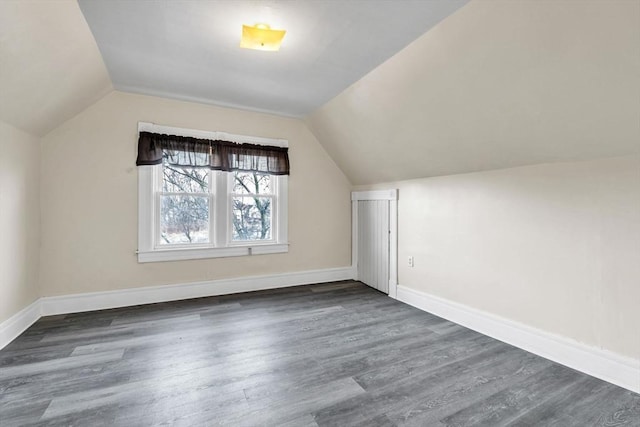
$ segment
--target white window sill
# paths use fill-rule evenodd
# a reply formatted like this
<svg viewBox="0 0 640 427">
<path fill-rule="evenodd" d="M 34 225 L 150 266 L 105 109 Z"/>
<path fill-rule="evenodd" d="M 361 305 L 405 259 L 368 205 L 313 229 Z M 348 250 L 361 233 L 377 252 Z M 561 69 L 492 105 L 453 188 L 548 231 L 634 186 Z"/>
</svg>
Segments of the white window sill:
<svg viewBox="0 0 640 427">
<path fill-rule="evenodd" d="M 169 249 L 161 249 L 149 251 L 138 251 L 138 263 L 160 262 L 201 259 L 258 255 L 264 254 L 287 253 L 289 244 L 269 244 L 249 246 L 238 246 L 219 248 L 191 248 Z"/>
</svg>

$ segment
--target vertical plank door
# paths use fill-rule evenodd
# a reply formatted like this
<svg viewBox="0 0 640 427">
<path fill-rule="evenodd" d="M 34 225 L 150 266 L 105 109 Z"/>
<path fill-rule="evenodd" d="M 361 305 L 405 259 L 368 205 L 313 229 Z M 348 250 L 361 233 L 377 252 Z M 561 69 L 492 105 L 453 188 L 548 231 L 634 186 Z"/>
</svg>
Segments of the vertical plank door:
<svg viewBox="0 0 640 427">
<path fill-rule="evenodd" d="M 380 291 L 388 294 L 389 280 L 389 200 L 359 200 L 358 205 L 358 242 L 358 280 Z"/>
</svg>

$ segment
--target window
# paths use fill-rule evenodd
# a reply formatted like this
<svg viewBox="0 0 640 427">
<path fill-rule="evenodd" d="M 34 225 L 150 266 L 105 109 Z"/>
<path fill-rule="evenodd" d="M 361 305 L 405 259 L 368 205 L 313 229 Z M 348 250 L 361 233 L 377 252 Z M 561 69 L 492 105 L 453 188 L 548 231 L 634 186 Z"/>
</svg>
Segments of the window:
<svg viewBox="0 0 640 427">
<path fill-rule="evenodd" d="M 157 245 L 176 245 L 207 244 L 213 241 L 210 234 L 213 229 L 210 225 L 212 218 L 210 214 L 210 208 L 213 204 L 213 194 L 210 190 L 213 178 L 210 170 L 199 168 L 186 168 L 173 166 L 166 161 L 166 156 L 163 156 L 161 179 L 157 193 L 159 211 L 158 220 L 159 221 Z"/>
<path fill-rule="evenodd" d="M 139 239 L 138 262 L 149 262 L 250 255 L 287 252 L 287 175 L 277 175 L 265 171 L 270 170 L 268 155 L 262 156 L 260 150 L 251 153 L 252 167 L 246 166 L 247 160 L 244 152 L 229 155 L 243 170 L 224 171 L 212 169 L 214 152 L 206 147 L 197 147 L 190 152 L 171 146 L 160 149 L 156 147 L 159 164 L 144 165 L 138 166 L 139 182 Z M 247 137 L 211 132 L 206 133 L 141 123 L 138 129 L 161 134 L 200 137 L 204 136 L 214 142 L 223 138 L 227 140 L 249 141 L 253 145 L 277 144 L 286 147 L 286 141 Z"/>
<path fill-rule="evenodd" d="M 232 212 L 232 238 L 233 242 L 256 241 L 271 241 L 273 229 L 272 219 L 273 215 L 272 211 L 276 200 L 272 190 L 276 178 L 270 175 L 256 172 L 234 172 L 232 176 L 230 199 L 230 204 Z"/>
</svg>

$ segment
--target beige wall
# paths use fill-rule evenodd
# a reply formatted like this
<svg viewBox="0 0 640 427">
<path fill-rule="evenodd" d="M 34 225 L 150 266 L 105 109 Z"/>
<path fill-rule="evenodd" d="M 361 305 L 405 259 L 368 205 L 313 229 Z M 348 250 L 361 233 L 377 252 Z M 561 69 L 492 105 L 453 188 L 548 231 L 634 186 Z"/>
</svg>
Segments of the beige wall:
<svg viewBox="0 0 640 427">
<path fill-rule="evenodd" d="M 38 139 L 0 121 L 0 323 L 7 319 L 37 299 L 38 295 L 39 232 L 40 227 L 39 188 L 40 151 Z"/>
<path fill-rule="evenodd" d="M 581 162 L 540 165 L 485 172 L 406 181 L 395 184 L 399 190 L 399 284 L 595 346 L 640 359 L 640 207 L 640 157 L 633 156 Z M 415 268 L 409 268 L 406 261 L 408 256 L 415 256 Z"/>
<path fill-rule="evenodd" d="M 42 139 L 42 201 L 43 221 L 41 285 L 44 296 L 111 290 L 153 285 L 172 284 L 225 278 L 350 266 L 350 184 L 301 120 L 145 96 L 113 92 Z M 289 253 L 246 257 L 139 264 L 134 252 L 137 248 L 137 173 L 135 165 L 138 121 L 188 128 L 289 139 L 292 172 L 289 181 Z"/>
</svg>

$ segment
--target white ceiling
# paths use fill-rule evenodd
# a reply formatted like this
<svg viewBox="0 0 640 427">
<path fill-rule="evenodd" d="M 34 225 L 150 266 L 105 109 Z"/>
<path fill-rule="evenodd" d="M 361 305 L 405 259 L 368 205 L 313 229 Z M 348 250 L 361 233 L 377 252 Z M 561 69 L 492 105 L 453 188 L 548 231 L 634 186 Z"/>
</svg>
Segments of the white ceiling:
<svg viewBox="0 0 640 427">
<path fill-rule="evenodd" d="M 348 1 L 326 0 L 291 1 L 287 0 L 246 1 L 236 0 L 200 1 L 183 1 L 79 0 L 80 7 L 95 38 L 115 88 L 119 90 L 263 111 L 292 116 L 304 116 L 322 105 L 466 3 L 469 0 L 352 0 Z M 273 27 L 287 30 L 281 50 L 277 52 L 263 52 L 238 48 L 242 24 L 252 24 L 265 21 Z"/>
</svg>

